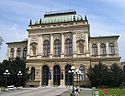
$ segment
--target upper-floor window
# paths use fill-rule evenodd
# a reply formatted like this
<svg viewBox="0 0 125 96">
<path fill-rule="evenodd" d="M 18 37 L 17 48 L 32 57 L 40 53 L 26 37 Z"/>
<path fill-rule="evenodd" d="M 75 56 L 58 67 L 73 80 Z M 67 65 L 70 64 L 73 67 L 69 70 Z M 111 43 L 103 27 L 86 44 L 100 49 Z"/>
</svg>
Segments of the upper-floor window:
<svg viewBox="0 0 125 96">
<path fill-rule="evenodd" d="M 84 41 L 83 40 L 79 40 L 78 42 L 77 40 L 77 47 L 78 53 L 82 53 L 83 55 L 84 51 Z"/>
<path fill-rule="evenodd" d="M 44 57 L 49 57 L 50 51 L 50 41 L 49 40 L 45 40 L 43 43 L 43 53 Z"/>
<path fill-rule="evenodd" d="M 61 56 L 61 41 L 58 39 L 57 38 L 54 42 L 54 54 L 56 57 Z"/>
<path fill-rule="evenodd" d="M 17 48 L 17 57 L 20 57 L 21 53 L 21 48 Z"/>
<path fill-rule="evenodd" d="M 96 44 L 93 44 L 92 47 L 92 55 L 97 55 L 98 53 L 98 49 Z"/>
<path fill-rule="evenodd" d="M 115 54 L 115 48 L 113 43 L 109 43 L 109 54 Z"/>
<path fill-rule="evenodd" d="M 10 58 L 14 58 L 14 48 L 11 48 L 10 51 Z"/>
<path fill-rule="evenodd" d="M 23 58 L 26 58 L 27 54 L 27 48 L 26 46 L 23 50 Z"/>
<path fill-rule="evenodd" d="M 36 56 L 37 50 L 37 43 L 33 42 L 32 44 L 31 42 L 31 52 L 32 56 Z"/>
<path fill-rule="evenodd" d="M 102 55 L 106 55 L 106 46 L 103 42 L 100 46 L 100 54 Z"/>
<path fill-rule="evenodd" d="M 67 56 L 71 56 L 72 54 L 72 39 L 68 38 L 65 40 L 65 48 L 66 54 Z"/>
</svg>

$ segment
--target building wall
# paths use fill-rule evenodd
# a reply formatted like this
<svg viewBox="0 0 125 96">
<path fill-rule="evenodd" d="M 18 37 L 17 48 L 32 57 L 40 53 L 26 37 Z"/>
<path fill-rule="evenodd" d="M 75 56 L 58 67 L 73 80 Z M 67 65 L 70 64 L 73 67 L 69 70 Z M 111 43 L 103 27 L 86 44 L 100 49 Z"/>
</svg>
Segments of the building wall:
<svg viewBox="0 0 125 96">
<path fill-rule="evenodd" d="M 44 77 L 42 75 L 43 69 L 44 71 L 43 66 L 46 65 L 49 70 L 49 74 L 51 74 L 51 78 L 46 80 L 48 80 L 47 86 L 55 86 L 54 83 L 55 82 L 53 78 L 55 78 L 54 71 L 55 66 L 58 65 L 60 69 L 60 75 L 58 75 L 63 77 L 58 78 L 56 79 L 60 79 L 60 86 L 65 86 L 67 81 L 66 80 L 66 75 L 65 73 L 66 69 L 66 65 L 75 66 L 76 69 L 80 69 L 80 65 L 84 67 L 84 80 L 80 80 L 80 78 L 78 78 L 81 85 L 84 86 L 89 86 L 90 84 L 87 74 L 89 67 L 99 63 L 100 60 L 103 64 L 110 65 L 116 63 L 116 64 L 120 64 L 119 50 L 118 45 L 118 36 L 113 36 L 91 37 L 90 34 L 89 25 L 88 20 L 82 20 L 80 21 L 66 22 L 52 23 L 40 25 L 41 24 L 30 25 L 27 30 L 28 32 L 28 41 L 25 43 L 8 43 L 8 57 L 10 57 L 10 48 L 14 48 L 14 50 L 15 50 L 19 47 L 22 49 L 27 46 L 27 55 L 26 62 L 27 60 L 26 68 L 30 69 L 29 70 L 28 72 L 29 76 L 29 81 L 27 81 L 26 86 L 43 86 L 42 81 Z M 72 42 L 72 54 L 69 55 L 71 56 L 66 55 L 66 46 L 65 41 L 70 38 Z M 55 53 L 54 44 L 55 40 L 58 40 L 56 39 L 60 40 L 61 52 L 59 56 L 55 56 L 54 51 Z M 45 47 L 44 42 L 47 39 L 50 43 L 50 51 L 48 56 L 45 56 L 43 48 Z M 109 44 L 113 42 L 114 47 L 114 49 L 113 47 L 114 53 L 110 55 L 109 48 Z M 93 55 L 92 48 L 93 43 L 94 44 L 98 45 L 97 46 L 96 54 Z M 105 50 L 103 50 L 105 54 L 101 54 L 101 50 L 100 46 L 102 43 L 105 44 Z M 16 53 L 17 51 L 15 51 L 14 55 L 16 58 Z M 76 75 L 74 79 L 76 83 L 76 79 L 77 81 Z"/>
</svg>

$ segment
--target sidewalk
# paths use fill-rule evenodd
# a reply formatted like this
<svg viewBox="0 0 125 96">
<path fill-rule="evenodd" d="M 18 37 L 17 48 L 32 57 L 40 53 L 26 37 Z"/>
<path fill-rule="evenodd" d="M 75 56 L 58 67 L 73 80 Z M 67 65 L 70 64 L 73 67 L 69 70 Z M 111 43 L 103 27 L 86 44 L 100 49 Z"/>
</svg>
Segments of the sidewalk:
<svg viewBox="0 0 125 96">
<path fill-rule="evenodd" d="M 80 88 L 81 90 L 79 94 L 79 96 L 92 96 L 92 89 L 86 88 Z M 59 95 L 60 96 L 70 96 L 70 94 L 71 90 L 67 91 L 65 91 L 65 92 Z"/>
</svg>

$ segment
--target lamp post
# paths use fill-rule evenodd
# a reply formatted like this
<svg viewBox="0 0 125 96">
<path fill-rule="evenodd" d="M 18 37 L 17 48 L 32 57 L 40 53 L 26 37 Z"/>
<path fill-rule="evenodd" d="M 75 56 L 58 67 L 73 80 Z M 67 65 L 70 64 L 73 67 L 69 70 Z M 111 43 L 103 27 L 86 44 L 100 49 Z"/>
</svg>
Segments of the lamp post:
<svg viewBox="0 0 125 96">
<path fill-rule="evenodd" d="M 5 86 L 7 89 L 7 78 L 10 74 L 9 70 L 5 70 L 5 72 L 3 73 L 5 76 Z"/>
<path fill-rule="evenodd" d="M 75 68 L 73 65 L 71 68 L 72 69 L 67 72 L 70 73 L 71 73 L 73 77 L 73 83 L 72 96 L 75 96 L 74 92 L 75 94 L 74 87 L 74 76 L 77 75 L 77 88 L 79 86 L 78 81 L 78 79 L 79 75 L 83 75 L 81 71 L 82 70 L 76 69 Z"/>
<path fill-rule="evenodd" d="M 19 78 L 19 87 L 20 85 L 20 76 L 22 76 L 22 72 L 20 71 L 18 71 L 18 74 L 17 74 Z"/>
<path fill-rule="evenodd" d="M 72 82 L 73 84 L 72 83 L 73 87 L 72 92 L 72 96 L 74 96 L 74 79 L 75 71 L 75 67 L 73 66 L 70 68 L 72 69 L 67 72 L 70 73 L 71 73 L 73 78 Z"/>
</svg>

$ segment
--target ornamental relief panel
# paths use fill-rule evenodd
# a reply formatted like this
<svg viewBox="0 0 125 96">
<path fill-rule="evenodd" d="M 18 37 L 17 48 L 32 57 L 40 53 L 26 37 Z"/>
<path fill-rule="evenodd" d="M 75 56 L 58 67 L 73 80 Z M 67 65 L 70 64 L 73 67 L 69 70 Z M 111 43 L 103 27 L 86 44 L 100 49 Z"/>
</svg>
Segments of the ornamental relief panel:
<svg viewBox="0 0 125 96">
<path fill-rule="evenodd" d="M 61 40 L 61 34 L 53 34 L 53 41 L 55 41 L 57 39 Z"/>
<path fill-rule="evenodd" d="M 77 41 L 83 39 L 81 40 L 85 40 L 85 38 L 86 38 L 84 33 L 82 32 L 77 32 L 76 35 L 77 35 L 76 38 Z"/>
<path fill-rule="evenodd" d="M 66 33 L 68 34 L 64 34 L 64 40 L 66 40 L 68 38 L 72 39 L 72 33 Z"/>
<path fill-rule="evenodd" d="M 38 41 L 37 35 L 30 35 L 31 39 L 31 43 L 35 42 L 36 44 Z"/>
<path fill-rule="evenodd" d="M 50 42 L 50 35 L 49 34 L 47 35 L 43 35 L 43 42 L 45 40 L 49 40 Z"/>
</svg>

